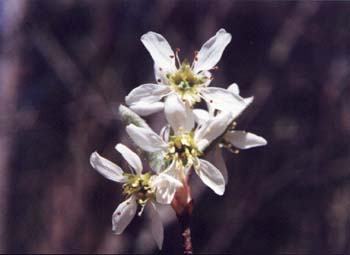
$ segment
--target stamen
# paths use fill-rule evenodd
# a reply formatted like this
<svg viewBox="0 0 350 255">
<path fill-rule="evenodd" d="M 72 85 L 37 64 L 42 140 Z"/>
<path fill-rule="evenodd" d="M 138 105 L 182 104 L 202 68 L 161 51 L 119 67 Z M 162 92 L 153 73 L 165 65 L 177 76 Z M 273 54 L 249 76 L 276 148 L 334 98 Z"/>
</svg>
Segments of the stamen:
<svg viewBox="0 0 350 255">
<path fill-rule="evenodd" d="M 191 69 L 193 69 L 195 62 L 199 61 L 198 60 L 198 56 L 197 58 L 198 52 L 196 49 L 194 52 L 194 59 L 191 65 Z"/>
<path fill-rule="evenodd" d="M 176 59 L 178 63 L 179 68 L 181 65 L 181 63 L 179 57 L 179 52 L 182 50 L 180 48 L 176 48 L 176 52 L 175 53 Z"/>
<path fill-rule="evenodd" d="M 195 161 L 194 162 L 194 169 L 197 170 L 200 168 L 200 162 L 201 161 L 197 160 Z"/>
<path fill-rule="evenodd" d="M 188 167 L 193 165 L 194 161 L 197 156 L 201 155 L 201 151 L 199 151 L 193 139 L 193 133 L 191 132 L 182 132 L 181 127 L 179 131 L 180 135 L 175 135 L 170 137 L 171 141 L 169 144 L 169 148 L 167 154 L 171 156 L 170 158 L 175 161 L 176 165 L 176 169 L 177 167 L 181 173 L 183 167 Z"/>
<path fill-rule="evenodd" d="M 138 214 L 138 216 L 141 216 L 144 210 L 145 206 L 146 205 L 141 205 L 141 208 Z"/>
<path fill-rule="evenodd" d="M 179 94 L 180 98 L 191 106 L 198 102 L 200 102 L 200 98 L 197 93 L 199 88 L 205 86 L 205 79 L 202 74 L 198 74 L 194 73 L 186 60 L 181 65 L 175 72 L 170 74 L 166 76 L 171 87 L 173 92 Z"/>
<path fill-rule="evenodd" d="M 237 125 L 237 123 L 235 120 L 234 122 L 232 122 L 230 130 L 231 129 L 235 129 Z"/>
<path fill-rule="evenodd" d="M 234 154 L 239 154 L 240 150 L 238 149 L 231 148 L 234 146 L 230 143 L 224 142 L 222 143 L 220 143 L 219 146 L 221 148 L 225 148 L 229 151 Z"/>
<path fill-rule="evenodd" d="M 239 154 L 240 150 L 236 149 L 236 150 L 231 149 L 230 151 L 235 154 Z"/>
</svg>

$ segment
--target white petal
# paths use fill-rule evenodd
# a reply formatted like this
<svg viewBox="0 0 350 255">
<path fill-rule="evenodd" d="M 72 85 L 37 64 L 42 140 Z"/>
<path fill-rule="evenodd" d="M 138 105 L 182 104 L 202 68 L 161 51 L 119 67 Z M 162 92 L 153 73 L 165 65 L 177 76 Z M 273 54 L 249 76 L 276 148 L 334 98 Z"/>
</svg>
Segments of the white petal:
<svg viewBox="0 0 350 255">
<path fill-rule="evenodd" d="M 159 174 L 162 175 L 167 175 L 172 177 L 177 180 L 179 171 L 178 173 L 177 165 L 175 160 L 173 160 L 169 166 Z M 180 181 L 180 186 L 182 185 Z"/>
<path fill-rule="evenodd" d="M 173 162 L 166 170 L 157 176 L 155 178 L 152 182 L 152 186 L 156 191 L 156 201 L 162 204 L 170 204 L 172 201 L 177 189 L 178 188 L 182 186 L 182 183 L 178 180 L 176 179 L 177 173 L 175 167 L 175 163 Z"/>
<path fill-rule="evenodd" d="M 158 203 L 163 204 L 169 204 L 171 203 L 176 192 L 177 186 L 175 185 L 175 181 L 172 180 L 177 180 L 169 176 L 165 175 L 159 175 L 152 185 L 156 188 L 156 199 Z"/>
<path fill-rule="evenodd" d="M 255 134 L 243 131 L 230 131 L 225 134 L 224 138 L 229 142 L 236 147 L 240 149 L 248 149 L 253 147 L 262 146 L 267 144 L 267 141 L 262 137 L 255 135 Z"/>
<path fill-rule="evenodd" d="M 120 167 L 108 160 L 99 155 L 97 152 L 93 152 L 90 157 L 90 163 L 95 170 L 96 170 L 107 179 L 117 182 L 124 182 L 127 180 L 125 176 L 123 176 L 123 171 Z"/>
<path fill-rule="evenodd" d="M 149 115 L 163 110 L 164 106 L 164 103 L 162 102 L 156 102 L 152 103 L 144 102 L 141 101 L 141 102 L 136 103 L 129 106 L 130 109 L 136 113 L 141 116 L 147 116 Z"/>
<path fill-rule="evenodd" d="M 143 168 L 141 160 L 138 155 L 131 150 L 126 146 L 120 143 L 116 145 L 115 149 L 119 152 L 132 168 L 135 170 L 138 175 L 141 175 Z"/>
<path fill-rule="evenodd" d="M 186 131 L 190 131 L 194 128 L 195 122 L 195 120 L 192 109 L 186 104 L 185 105 L 186 111 L 185 128 Z"/>
<path fill-rule="evenodd" d="M 153 32 L 148 32 L 141 37 L 141 40 L 144 45 L 149 52 L 157 66 L 168 72 L 173 72 L 176 70 L 174 53 L 166 39 L 161 35 L 157 33 Z"/>
<path fill-rule="evenodd" d="M 188 131 L 192 129 L 194 125 L 194 117 L 190 108 L 182 102 L 178 96 L 174 93 L 166 97 L 164 109 L 167 121 L 168 121 L 175 133 L 176 133 L 181 129 Z"/>
<path fill-rule="evenodd" d="M 209 141 L 205 139 L 200 139 L 202 140 L 197 141 L 197 146 L 199 150 L 203 152 L 210 144 L 210 143 Z"/>
<path fill-rule="evenodd" d="M 251 97 L 247 98 L 245 98 L 243 99 L 247 106 L 251 104 L 253 102 L 254 98 L 252 95 Z"/>
<path fill-rule="evenodd" d="M 168 80 L 166 76 L 169 71 L 165 70 L 164 69 L 160 67 L 155 63 L 154 66 L 154 70 L 155 78 L 158 84 L 169 85 Z"/>
<path fill-rule="evenodd" d="M 239 96 L 233 93 L 221 88 L 213 87 L 209 87 L 207 88 L 202 88 L 201 87 L 200 92 L 207 102 L 214 108 L 223 111 L 229 111 L 233 114 L 233 118 L 235 118 L 252 102 L 252 98 L 250 98 L 246 100 Z"/>
<path fill-rule="evenodd" d="M 163 241 L 164 237 L 164 233 L 163 226 L 161 221 L 160 216 L 154 203 L 151 202 L 147 207 L 148 207 L 148 211 L 150 216 L 151 222 L 151 224 L 152 234 L 156 242 L 159 249 L 161 250 L 162 248 Z"/>
<path fill-rule="evenodd" d="M 160 176 L 165 180 L 168 182 L 169 186 L 173 186 L 177 188 L 182 187 L 183 185 L 177 178 L 170 174 L 166 174 L 165 172 L 158 175 Z"/>
<path fill-rule="evenodd" d="M 232 36 L 223 29 L 220 29 L 216 34 L 216 35 L 208 40 L 202 47 L 197 55 L 198 61 L 195 62 L 194 68 L 194 72 L 197 73 L 200 71 L 205 70 L 209 70 L 213 68 L 218 62 L 220 59 L 222 55 L 224 50 L 231 40 Z"/>
<path fill-rule="evenodd" d="M 209 121 L 210 117 L 209 112 L 205 110 L 201 109 L 193 109 L 193 113 L 195 118 L 195 120 L 198 125 L 202 125 Z"/>
<path fill-rule="evenodd" d="M 221 148 L 219 146 L 215 146 L 212 151 L 211 151 L 206 155 L 205 159 L 209 161 L 209 162 L 213 162 L 214 165 L 219 169 L 223 176 L 226 184 L 228 183 L 228 173 L 226 165 L 224 158 L 222 154 Z"/>
<path fill-rule="evenodd" d="M 158 151 L 167 149 L 168 145 L 161 139 L 161 137 L 151 130 L 147 128 L 138 127 L 132 124 L 131 124 L 126 127 L 126 130 L 128 134 L 135 144 L 141 148 L 143 150 L 150 152 L 156 152 Z"/>
<path fill-rule="evenodd" d="M 202 126 L 197 130 L 196 129 L 195 134 L 194 136 L 197 143 L 197 145 L 202 152 L 205 148 L 203 147 L 209 144 L 218 137 L 224 133 L 232 122 L 233 120 L 232 116 L 230 112 L 222 112 L 217 115 L 209 120 L 206 124 Z"/>
<path fill-rule="evenodd" d="M 239 95 L 240 91 L 237 83 L 234 83 L 230 85 L 227 89 L 229 91 L 237 95 Z"/>
<path fill-rule="evenodd" d="M 134 89 L 125 97 L 125 101 L 127 105 L 132 105 L 132 104 L 140 102 L 140 101 L 145 102 L 152 103 L 160 101 L 162 97 L 166 95 L 171 91 L 170 87 L 166 85 L 156 84 L 148 83 L 150 84 L 144 84 L 139 86 Z"/>
<path fill-rule="evenodd" d="M 198 169 L 196 169 L 196 172 L 203 182 L 205 184 L 210 188 L 217 194 L 219 195 L 223 195 L 225 190 L 225 181 L 223 176 L 219 170 L 213 165 L 209 162 L 205 160 L 199 159 L 200 164 Z"/>
<path fill-rule="evenodd" d="M 137 209 L 137 204 L 135 199 L 132 195 L 129 199 L 121 203 L 114 212 L 112 218 L 112 230 L 117 234 L 121 234 L 129 224 L 134 217 L 136 213 Z"/>
<path fill-rule="evenodd" d="M 216 109 L 213 107 L 211 106 L 213 105 L 208 102 L 206 102 L 207 107 L 209 115 L 209 116 L 214 117 L 215 115 Z"/>
</svg>

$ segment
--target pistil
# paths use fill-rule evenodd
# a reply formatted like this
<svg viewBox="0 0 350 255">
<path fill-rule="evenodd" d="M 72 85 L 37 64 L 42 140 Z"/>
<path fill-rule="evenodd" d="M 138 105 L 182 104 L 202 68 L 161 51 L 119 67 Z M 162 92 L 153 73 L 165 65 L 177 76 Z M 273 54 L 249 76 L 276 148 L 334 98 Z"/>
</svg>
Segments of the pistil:
<svg viewBox="0 0 350 255">
<path fill-rule="evenodd" d="M 187 101 L 192 107 L 196 102 L 200 102 L 201 99 L 199 95 L 198 88 L 204 86 L 207 79 L 205 76 L 195 74 L 192 69 L 190 65 L 185 60 L 174 74 L 169 74 L 165 77 L 167 77 L 169 83 L 173 90 L 179 94 L 182 100 Z"/>
</svg>

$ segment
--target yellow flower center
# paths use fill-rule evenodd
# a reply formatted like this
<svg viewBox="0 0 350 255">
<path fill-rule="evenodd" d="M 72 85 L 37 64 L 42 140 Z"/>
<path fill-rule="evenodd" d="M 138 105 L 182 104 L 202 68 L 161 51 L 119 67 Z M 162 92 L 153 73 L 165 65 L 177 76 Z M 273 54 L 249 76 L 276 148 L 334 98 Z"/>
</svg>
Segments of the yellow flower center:
<svg viewBox="0 0 350 255">
<path fill-rule="evenodd" d="M 201 76 L 193 73 L 191 66 L 186 62 L 184 62 L 175 73 L 169 74 L 167 76 L 168 81 L 173 90 L 179 94 L 182 100 L 187 101 L 192 107 L 196 102 L 200 102 L 201 99 L 199 95 L 198 88 L 205 85 L 204 84 L 207 79 L 205 76 Z"/>
<path fill-rule="evenodd" d="M 137 175 L 125 173 L 123 174 L 128 178 L 128 182 L 126 182 L 123 186 L 123 194 L 124 194 L 128 197 L 132 196 L 133 194 L 136 198 L 137 203 L 143 206 L 147 203 L 147 201 L 153 197 L 154 197 L 154 191 L 150 185 L 152 177 L 151 172 L 150 174 L 149 172 L 142 175 Z"/>
<path fill-rule="evenodd" d="M 203 154 L 202 153 L 198 148 L 194 140 L 193 133 L 194 132 L 185 132 L 179 135 L 175 135 L 170 137 L 169 146 L 169 148 L 165 157 L 166 161 L 169 163 L 173 160 L 179 160 L 182 164 L 184 167 L 189 166 L 193 164 L 194 158 L 195 158 L 199 156 Z"/>
</svg>

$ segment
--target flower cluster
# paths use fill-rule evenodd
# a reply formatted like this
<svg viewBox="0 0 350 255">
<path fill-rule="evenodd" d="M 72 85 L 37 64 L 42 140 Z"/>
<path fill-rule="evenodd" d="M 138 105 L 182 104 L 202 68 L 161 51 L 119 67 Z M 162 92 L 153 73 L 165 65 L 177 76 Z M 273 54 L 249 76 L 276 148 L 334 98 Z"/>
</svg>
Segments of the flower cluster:
<svg viewBox="0 0 350 255">
<path fill-rule="evenodd" d="M 129 108 L 122 106 L 120 111 L 127 123 L 126 131 L 140 152 L 142 151 L 153 170 L 144 173 L 140 157 L 123 144 L 117 144 L 116 149 L 123 157 L 130 167 L 130 171 L 126 173 L 117 165 L 102 157 L 96 152 L 92 153 L 90 160 L 91 166 L 108 179 L 122 184 L 124 194 L 126 198 L 117 208 L 112 217 L 113 229 L 117 234 L 122 233 L 140 208 L 139 215 L 146 209 L 150 212 L 152 223 L 152 232 L 160 249 L 163 241 L 163 228 L 155 204 L 172 204 L 177 191 L 187 185 L 188 176 L 193 171 L 198 175 L 202 182 L 219 195 L 224 194 L 228 174 L 225 166 L 218 169 L 215 165 L 220 162 L 210 162 L 203 158 L 208 151 L 217 151 L 224 147 L 235 153 L 239 149 L 246 149 L 267 144 L 265 139 L 250 132 L 235 130 L 236 123 L 235 119 L 253 102 L 253 97 L 244 98 L 239 95 L 239 87 L 234 83 L 226 89 L 218 87 L 208 87 L 213 79 L 212 70 L 217 69 L 216 65 L 220 59 L 224 50 L 231 40 L 231 35 L 221 28 L 215 35 L 207 41 L 195 55 L 192 64 L 185 60 L 181 62 L 179 58 L 179 48 L 174 52 L 165 38 L 161 35 L 151 31 L 141 37 L 142 42 L 154 60 L 154 68 L 156 83 L 149 83 L 141 85 L 133 90 L 126 96 L 125 101 Z M 158 135 L 151 129 L 140 116 L 146 116 L 163 110 L 167 124 Z M 203 101 L 207 109 L 196 108 L 197 104 Z"/>
</svg>

